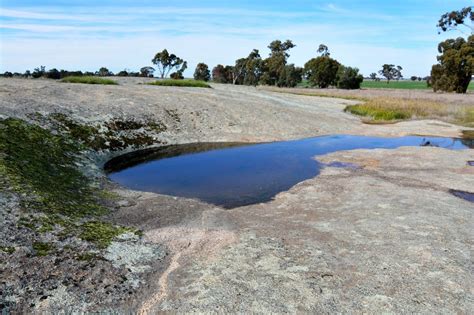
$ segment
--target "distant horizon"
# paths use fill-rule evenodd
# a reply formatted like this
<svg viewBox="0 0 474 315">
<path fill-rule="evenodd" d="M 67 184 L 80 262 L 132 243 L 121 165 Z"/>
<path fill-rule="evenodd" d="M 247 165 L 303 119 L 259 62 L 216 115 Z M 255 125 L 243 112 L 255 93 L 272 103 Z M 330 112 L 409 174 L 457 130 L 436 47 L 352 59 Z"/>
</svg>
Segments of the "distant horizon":
<svg viewBox="0 0 474 315">
<path fill-rule="evenodd" d="M 268 3 L 261 1 L 241 1 L 229 4 L 221 1 L 201 1 L 199 7 L 191 0 L 174 2 L 172 7 L 163 5 L 164 1 L 134 0 L 101 1 L 99 6 L 95 1 L 33 0 L 2 0 L 0 15 L 1 24 L 0 73 L 7 71 L 23 73 L 43 65 L 46 69 L 96 71 L 103 66 L 115 73 L 125 69 L 136 72 L 143 66 L 152 66 L 151 60 L 155 53 L 165 48 L 188 61 L 188 68 L 184 75 L 190 78 L 197 63 L 202 62 L 208 64 L 211 69 L 218 64 L 233 65 L 236 59 L 247 56 L 253 48 L 258 49 L 263 59 L 270 53 L 267 46 L 274 39 L 291 39 L 297 46 L 290 51 L 289 62 L 302 67 L 307 60 L 317 55 L 317 46 L 322 43 L 328 46 L 332 56 L 345 65 L 357 67 L 365 77 L 380 70 L 382 64 L 387 63 L 403 66 L 403 77 L 417 76 L 424 77 L 430 74 L 431 67 L 436 61 L 438 43 L 448 38 L 467 37 L 462 32 L 454 31 L 438 34 L 435 24 L 443 13 L 469 6 L 467 1 L 410 1 L 399 1 L 395 3 L 381 3 L 377 1 L 366 1 L 357 4 L 347 0 L 321 1 L 298 0 L 289 3 L 279 0 Z"/>
</svg>

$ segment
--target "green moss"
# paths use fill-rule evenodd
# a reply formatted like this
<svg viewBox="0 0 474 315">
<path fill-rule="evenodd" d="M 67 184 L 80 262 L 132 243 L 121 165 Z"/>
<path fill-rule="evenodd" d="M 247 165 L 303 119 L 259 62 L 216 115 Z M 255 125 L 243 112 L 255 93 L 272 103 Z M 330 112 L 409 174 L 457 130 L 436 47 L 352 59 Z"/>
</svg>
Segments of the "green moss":
<svg viewBox="0 0 474 315">
<path fill-rule="evenodd" d="M 372 117 L 374 120 L 379 121 L 388 120 L 386 121 L 395 120 L 400 120 L 407 119 L 411 118 L 411 113 L 399 110 L 376 108 L 362 104 L 356 105 L 348 105 L 343 111 L 349 112 L 356 115 Z"/>
<path fill-rule="evenodd" d="M 82 217 L 88 215 L 96 215 L 104 213 L 104 208 L 99 205 L 89 181 L 76 167 L 77 157 L 80 148 L 70 138 L 54 135 L 50 132 L 37 126 L 28 124 L 20 120 L 11 118 L 4 120 L 0 120 L 0 151 L 4 154 L 0 155 L 0 175 L 8 179 L 10 185 L 15 191 L 36 197 L 22 200 L 22 205 L 27 209 L 47 213 L 54 213 L 74 217 Z"/>
<path fill-rule="evenodd" d="M 194 80 L 181 80 L 168 79 L 164 80 L 161 80 L 149 83 L 147 83 L 148 85 L 165 86 L 169 86 L 188 87 L 210 88 L 212 87 L 204 81 Z"/>
<path fill-rule="evenodd" d="M 121 234 L 131 231 L 132 230 L 124 227 L 118 227 L 113 225 L 109 223 L 97 221 L 90 221 L 92 222 L 87 222 L 82 225 L 82 232 L 79 237 L 87 241 L 94 243 L 100 248 L 106 248 L 112 241 L 116 237 Z"/>
<path fill-rule="evenodd" d="M 73 83 L 91 84 L 112 85 L 117 85 L 118 83 L 117 82 L 113 80 L 90 76 L 69 76 L 61 80 L 62 82 Z"/>
<path fill-rule="evenodd" d="M 28 214 L 20 217 L 16 225 L 20 228 L 26 228 L 36 233 L 53 232 L 59 239 L 74 236 L 79 236 L 101 248 L 105 248 L 117 236 L 125 232 L 135 232 L 135 230 L 98 221 L 99 217 L 108 212 L 100 201 L 106 198 L 114 198 L 111 193 L 103 192 L 95 187 L 90 179 L 83 175 L 77 166 L 79 162 L 79 156 L 85 145 L 90 145 L 98 132 L 98 127 L 88 127 L 75 123 L 63 115 L 55 115 L 53 119 L 67 132 L 55 134 L 38 126 L 30 124 L 18 119 L 8 118 L 0 121 L 0 189 L 16 192 L 20 198 L 20 208 Z M 151 138 L 138 136 L 138 138 L 126 137 L 118 141 L 122 147 L 132 144 L 150 144 Z M 33 248 L 40 257 L 46 255 L 54 248 L 48 243 L 34 242 Z M 126 122 L 126 126 L 119 123 L 115 128 L 142 128 L 143 124 Z M 45 117 L 38 119 L 50 119 Z"/>
<path fill-rule="evenodd" d="M 8 254 L 12 254 L 16 251 L 15 247 L 11 246 L 0 246 L 0 251 L 2 251 Z"/>
<path fill-rule="evenodd" d="M 22 217 L 18 220 L 17 225 L 19 227 L 24 227 L 29 229 L 34 230 L 36 229 L 36 225 L 29 219 L 25 217 Z"/>
<path fill-rule="evenodd" d="M 34 242 L 32 245 L 32 246 L 35 251 L 36 256 L 45 256 L 49 254 L 54 248 L 52 244 L 41 242 Z"/>
</svg>

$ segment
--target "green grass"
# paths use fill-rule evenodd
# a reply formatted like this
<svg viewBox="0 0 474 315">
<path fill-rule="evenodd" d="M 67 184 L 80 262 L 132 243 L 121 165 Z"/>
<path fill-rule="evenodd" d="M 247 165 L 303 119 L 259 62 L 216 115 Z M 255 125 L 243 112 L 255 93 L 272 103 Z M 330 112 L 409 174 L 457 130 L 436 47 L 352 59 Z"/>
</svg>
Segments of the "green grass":
<svg viewBox="0 0 474 315">
<path fill-rule="evenodd" d="M 169 79 L 165 79 L 167 80 L 160 80 L 150 83 L 148 83 L 148 85 L 167 86 L 189 87 L 207 88 L 211 88 L 211 86 L 207 83 L 205 81 L 201 81 L 189 79 L 179 80 Z"/>
<path fill-rule="evenodd" d="M 112 85 L 116 85 L 119 84 L 115 81 L 110 79 L 106 79 L 92 76 L 70 76 L 62 79 L 62 82 L 73 83 L 91 84 Z"/>
<path fill-rule="evenodd" d="M 345 111 L 359 116 L 366 117 L 363 122 L 370 123 L 380 123 L 411 119 L 437 119 L 469 127 L 474 126 L 474 106 L 470 105 L 461 105 L 455 106 L 433 101 L 417 99 L 404 99 L 385 97 L 379 97 L 364 101 L 364 103 L 360 104 L 346 106 Z"/>
<path fill-rule="evenodd" d="M 349 112 L 353 114 L 366 117 L 370 117 L 376 121 L 383 121 L 400 120 L 407 119 L 411 118 L 412 114 L 407 111 L 391 109 L 375 108 L 371 106 L 363 104 L 357 105 L 350 105 L 345 108 L 345 111 Z"/>
</svg>

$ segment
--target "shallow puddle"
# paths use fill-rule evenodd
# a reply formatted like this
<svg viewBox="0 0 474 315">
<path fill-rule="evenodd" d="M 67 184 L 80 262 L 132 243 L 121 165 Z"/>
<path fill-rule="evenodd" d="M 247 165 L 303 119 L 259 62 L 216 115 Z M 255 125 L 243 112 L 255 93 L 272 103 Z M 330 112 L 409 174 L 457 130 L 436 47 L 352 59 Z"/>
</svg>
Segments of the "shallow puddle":
<svg viewBox="0 0 474 315">
<path fill-rule="evenodd" d="M 314 160 L 312 157 L 343 150 L 384 148 L 391 149 L 403 146 L 434 146 L 452 149 L 466 149 L 470 143 L 459 139 L 414 136 L 393 138 L 386 138 L 342 135 L 316 137 L 299 140 L 256 144 L 222 143 L 206 143 L 170 146 L 161 148 L 134 152 L 110 160 L 104 167 L 110 179 L 130 189 L 183 197 L 194 198 L 227 208 L 232 208 L 271 200 L 277 193 L 287 190 L 299 182 L 317 176 L 322 167 L 329 166 L 356 169 L 356 165 L 341 163 L 325 165 Z"/>
<path fill-rule="evenodd" d="M 474 193 L 467 192 L 465 191 L 455 190 L 451 189 L 449 192 L 453 195 L 457 197 L 474 203 Z"/>
</svg>

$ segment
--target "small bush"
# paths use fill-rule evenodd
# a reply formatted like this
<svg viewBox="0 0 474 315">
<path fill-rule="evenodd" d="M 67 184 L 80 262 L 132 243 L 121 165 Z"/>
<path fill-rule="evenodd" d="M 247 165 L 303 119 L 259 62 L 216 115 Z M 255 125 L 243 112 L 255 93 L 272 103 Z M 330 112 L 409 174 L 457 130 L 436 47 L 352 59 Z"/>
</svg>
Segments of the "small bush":
<svg viewBox="0 0 474 315">
<path fill-rule="evenodd" d="M 168 79 L 166 80 L 161 80 L 150 83 L 148 83 L 148 85 L 167 86 L 190 87 L 209 88 L 211 88 L 211 86 L 204 81 L 192 80 L 180 80 Z"/>
<path fill-rule="evenodd" d="M 113 80 L 109 79 L 100 78 L 91 76 L 72 76 L 62 79 L 62 82 L 73 83 L 93 84 L 112 85 L 117 85 L 117 82 Z"/>
</svg>

